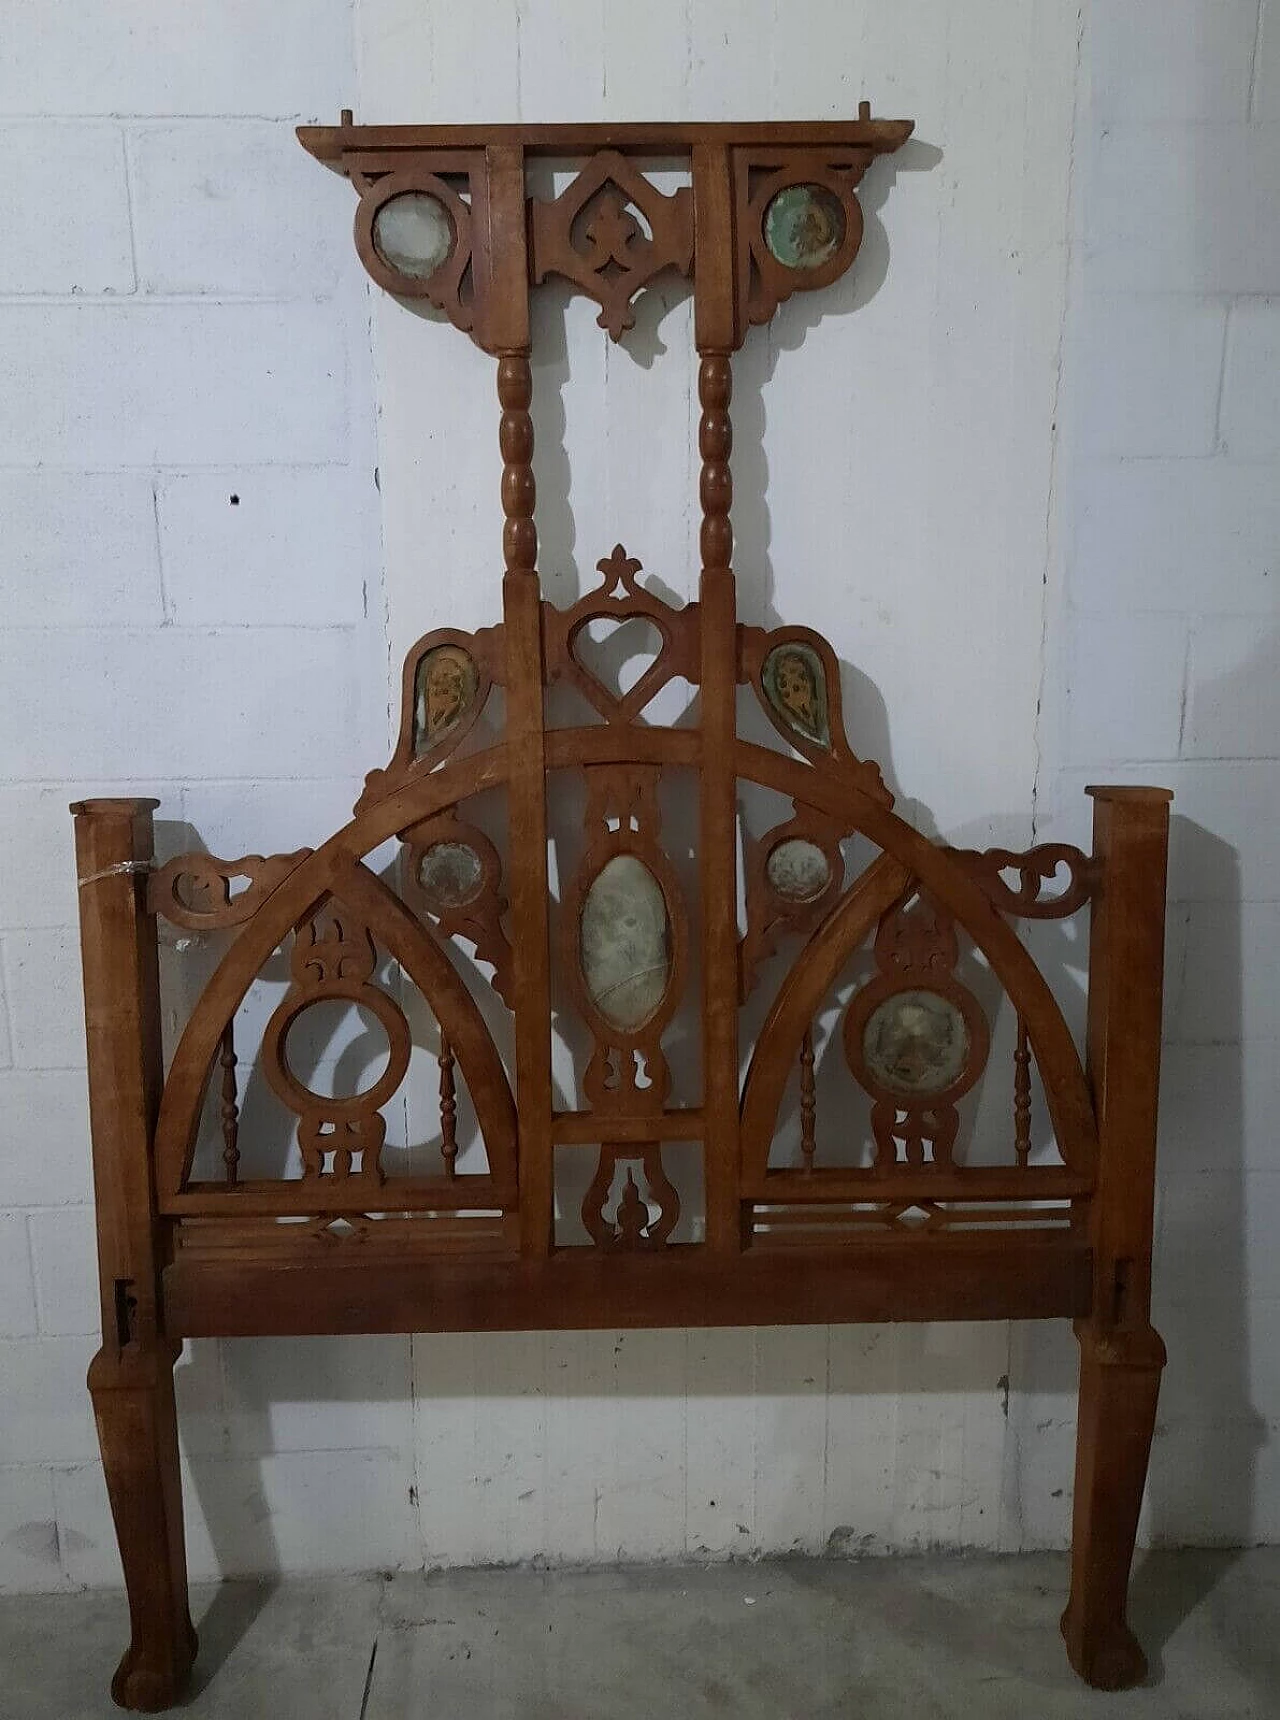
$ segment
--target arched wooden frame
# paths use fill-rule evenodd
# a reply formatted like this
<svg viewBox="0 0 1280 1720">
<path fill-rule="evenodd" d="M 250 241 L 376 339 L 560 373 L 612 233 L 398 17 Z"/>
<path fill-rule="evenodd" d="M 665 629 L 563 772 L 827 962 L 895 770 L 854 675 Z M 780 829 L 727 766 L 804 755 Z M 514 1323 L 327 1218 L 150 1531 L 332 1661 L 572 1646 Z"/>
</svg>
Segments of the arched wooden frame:
<svg viewBox="0 0 1280 1720">
<path fill-rule="evenodd" d="M 819 633 L 795 626 L 768 633 L 739 621 L 732 565 L 732 353 L 785 295 L 825 285 L 852 262 L 862 225 L 855 187 L 873 159 L 904 144 L 911 124 L 873 119 L 865 103 L 855 120 L 811 124 L 395 127 L 302 128 L 303 144 L 354 182 L 361 256 L 385 286 L 371 231 L 377 207 L 404 188 L 441 195 L 455 225 L 451 257 L 421 288 L 496 361 L 504 562 L 501 624 L 473 635 L 437 628 L 408 654 L 396 754 L 368 779 L 353 821 L 312 854 L 180 857 L 151 873 L 153 800 L 92 800 L 75 807 L 103 1330 L 90 1381 L 130 1602 L 133 1639 L 112 1688 L 122 1705 L 152 1710 L 176 1700 L 196 1649 L 187 1602 L 172 1360 L 186 1335 L 1072 1317 L 1082 1344 L 1072 1588 L 1063 1628 L 1073 1666 L 1103 1688 L 1136 1683 L 1146 1665 L 1126 1621 L 1126 1592 L 1164 1351 L 1151 1323 L 1151 1259 L 1168 799 L 1160 788 L 1094 788 L 1094 847 L 950 852 L 897 817 L 879 771 L 845 740 L 837 659 Z M 644 590 L 621 545 L 601 564 L 606 584 L 563 615 L 543 602 L 537 573 L 529 300 L 547 267 L 598 300 L 615 339 L 659 263 L 692 273 L 697 364 L 701 578 L 696 602 L 678 611 Z M 812 1020 L 847 960 L 914 889 L 981 951 L 1016 1013 L 1011 1164 L 971 1165 L 887 1156 L 868 1171 L 822 1163 Z M 616 1045 L 620 1033 L 593 1013 L 576 972 L 581 900 L 609 854 L 634 851 L 663 890 L 675 947 L 666 997 L 633 1039 L 654 1047 L 693 967 L 683 895 L 655 827 L 601 826 L 603 800 L 679 767 L 697 799 L 699 1104 L 586 1090 L 558 1109 L 551 1080 L 552 911 L 547 862 L 547 786 L 562 770 L 585 771 L 591 789 L 584 861 L 565 897 L 559 955 L 586 1026 Z M 292 936 L 346 911 L 355 970 L 295 991 L 267 1030 L 267 1063 L 278 1062 L 292 1012 L 320 995 L 364 996 L 375 940 L 425 998 L 438 1021 L 442 1176 L 382 1179 L 377 1160 L 384 1083 L 343 1108 L 281 1083 L 306 1135 L 302 1179 L 241 1180 L 234 1021 L 255 975 Z M 736 915 L 740 783 L 760 784 L 793 802 L 791 829 L 829 847 L 855 833 L 879 852 L 861 875 L 772 920 L 759 854 L 748 858 L 746 937 Z M 588 695 L 603 724 L 551 729 L 547 685 L 584 674 L 573 645 L 594 616 L 645 616 L 663 636 L 660 660 L 624 699 Z M 407 883 L 403 900 L 362 863 L 387 839 L 400 837 L 410 864 L 439 832 L 470 833 L 483 876 L 479 895 L 439 914 Z M 1010 922 L 1087 910 L 1090 916 L 1088 1021 L 1083 1061 L 1047 984 Z M 232 939 L 163 1070 L 155 915 L 195 931 L 230 930 Z M 788 269 L 762 247 L 762 214 L 778 188 L 823 184 L 846 212 L 845 241 L 819 270 Z M 823 665 L 829 746 L 778 719 L 764 680 L 768 651 L 792 640 Z M 477 669 L 468 705 L 421 757 L 414 753 L 415 677 L 430 650 L 466 650 Z M 554 1163 L 561 1144 L 599 1149 L 587 1248 L 556 1246 Z M 700 1143 L 705 1169 L 705 1237 L 670 1247 L 680 1196 L 661 1163 L 664 1142 Z M 510 1075 L 448 941 L 461 937 L 494 963 L 515 1036 Z M 740 1000 L 751 951 L 787 935 L 790 962 L 753 1046 L 741 1046 Z M 636 247 L 626 208 L 652 202 L 643 162 L 664 154 L 687 163 L 690 193 L 668 201 L 659 245 Z M 559 225 L 608 181 L 619 188 L 606 233 L 575 261 Z M 530 156 L 579 159 L 578 193 L 533 212 L 525 171 Z M 227 1177 L 217 1184 L 191 1180 L 196 1131 L 214 1078 Z M 769 1149 L 791 1071 L 799 1072 L 802 1166 L 770 1170 Z M 458 1075 L 465 1081 L 489 1159 L 487 1174 L 457 1175 Z M 677 671 L 699 690 L 679 729 L 646 724 L 649 699 Z M 1062 1164 L 1030 1164 L 1032 1068 L 1040 1077 Z M 738 735 L 738 693 L 751 685 L 788 750 L 756 745 Z M 480 838 L 466 803 L 500 788 L 509 855 Z M 630 1178 L 612 1221 L 602 1211 L 615 1168 L 640 1166 L 663 1210 L 655 1221 Z M 475 752 L 464 748 L 494 683 L 504 690 L 501 736 Z M 396 1073 L 405 1061 L 397 1006 L 387 1004 Z"/>
</svg>

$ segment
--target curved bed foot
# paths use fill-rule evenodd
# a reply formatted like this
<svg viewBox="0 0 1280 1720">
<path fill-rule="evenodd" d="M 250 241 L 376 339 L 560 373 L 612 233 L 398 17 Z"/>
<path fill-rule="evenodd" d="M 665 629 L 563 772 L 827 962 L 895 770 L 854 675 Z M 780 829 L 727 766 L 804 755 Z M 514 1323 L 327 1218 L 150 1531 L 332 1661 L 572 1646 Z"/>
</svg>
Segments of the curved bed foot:
<svg viewBox="0 0 1280 1720">
<path fill-rule="evenodd" d="M 1147 1659 L 1126 1621 L 1129 1578 L 1149 1457 L 1165 1350 L 1161 1339 L 1151 1326 L 1106 1329 L 1085 1321 L 1077 1325 L 1081 1362 L 1070 1599 L 1061 1622 L 1070 1664 L 1089 1685 L 1106 1691 L 1138 1685 L 1147 1675 Z"/>
<path fill-rule="evenodd" d="M 1062 1617 L 1061 1628 L 1071 1666 L 1086 1683 L 1099 1690 L 1112 1691 L 1127 1689 L 1141 1684 L 1146 1679 L 1148 1667 L 1145 1654 L 1129 1627 L 1123 1622 L 1091 1631 L 1072 1607 L 1068 1606 Z"/>
<path fill-rule="evenodd" d="M 89 1382 L 130 1609 L 131 1643 L 112 1680 L 111 1695 L 121 1708 L 154 1713 L 176 1704 L 188 1680 L 199 1642 L 189 1614 L 172 1366 L 176 1353 L 160 1343 L 148 1348 L 131 1344 L 120 1350 L 103 1347 L 90 1366 Z"/>
</svg>

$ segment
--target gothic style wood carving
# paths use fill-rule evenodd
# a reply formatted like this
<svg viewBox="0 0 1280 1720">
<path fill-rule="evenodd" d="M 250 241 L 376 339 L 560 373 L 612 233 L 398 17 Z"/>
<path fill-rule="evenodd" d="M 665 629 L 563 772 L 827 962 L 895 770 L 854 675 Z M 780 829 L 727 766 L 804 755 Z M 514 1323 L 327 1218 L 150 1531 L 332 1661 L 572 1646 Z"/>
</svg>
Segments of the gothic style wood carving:
<svg viewBox="0 0 1280 1720">
<path fill-rule="evenodd" d="M 189 853 L 153 870 L 152 800 L 91 800 L 75 806 L 104 1339 L 89 1376 L 130 1601 L 133 1637 L 112 1689 L 123 1706 L 153 1711 L 177 1700 L 197 1649 L 187 1607 L 172 1365 L 184 1336 L 945 1319 L 1074 1318 L 1083 1351 L 1072 1588 L 1063 1627 L 1072 1664 L 1100 1687 L 1136 1682 L 1145 1663 L 1125 1621 L 1127 1583 L 1164 1351 L 1150 1323 L 1150 1266 L 1168 793 L 1156 788 L 1094 788 L 1094 849 L 957 851 L 927 840 L 896 813 L 879 769 L 845 731 L 840 663 L 822 634 L 797 624 L 767 631 L 738 616 L 732 565 L 732 353 L 790 294 L 829 285 L 853 263 L 864 227 L 856 187 L 872 160 L 906 142 L 909 123 L 874 120 L 865 105 L 855 121 L 820 124 L 356 128 L 302 128 L 304 146 L 353 181 L 358 253 L 387 291 L 432 302 L 495 359 L 503 560 L 500 619 L 476 634 L 436 626 L 406 656 L 394 756 L 367 779 L 350 822 L 316 850 L 227 861 Z M 692 280 L 699 412 L 700 581 L 696 603 L 664 601 L 621 544 L 599 562 L 601 583 L 563 611 L 542 597 L 537 569 L 529 296 L 552 273 L 595 300 L 613 339 L 633 326 L 635 297 L 664 269 Z M 1082 1048 L 1018 931 L 1023 920 L 1089 914 L 1088 1027 Z M 158 918 L 213 937 L 214 969 L 166 1063 L 160 1046 Z M 325 1053 L 315 1025 L 337 1009 L 358 1012 L 382 1057 Z M 533 195 L 525 171 L 533 156 L 573 158 L 579 171 L 554 200 Z M 739 811 L 744 787 L 780 800 L 773 827 L 751 839 Z M 614 672 L 630 631 L 647 632 L 650 661 L 625 684 Z M 281 1157 L 263 1156 L 262 1092 L 287 1124 Z M 647 175 L 655 158 L 684 166 L 686 184 L 660 191 Z M 577 1064 L 552 1080 L 552 1021 Z M 690 697 L 679 719 L 659 720 L 680 681 Z"/>
</svg>

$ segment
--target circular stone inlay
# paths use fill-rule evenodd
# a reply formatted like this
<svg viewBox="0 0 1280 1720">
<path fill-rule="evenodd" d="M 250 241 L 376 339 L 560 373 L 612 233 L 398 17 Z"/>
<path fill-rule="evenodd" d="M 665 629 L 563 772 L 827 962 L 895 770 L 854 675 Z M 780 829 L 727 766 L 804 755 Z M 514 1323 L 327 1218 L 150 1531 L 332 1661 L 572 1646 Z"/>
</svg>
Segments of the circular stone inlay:
<svg viewBox="0 0 1280 1720">
<path fill-rule="evenodd" d="M 474 899 L 482 887 L 484 874 L 483 861 L 474 848 L 462 842 L 440 841 L 428 848 L 422 857 L 419 868 L 419 883 L 430 905 L 439 912 L 462 906 Z"/>
<path fill-rule="evenodd" d="M 839 198 L 827 187 L 810 183 L 785 187 L 771 199 L 765 211 L 763 229 L 766 246 L 775 259 L 787 268 L 813 271 L 829 261 L 844 241 L 846 229 L 845 213 Z"/>
<path fill-rule="evenodd" d="M 863 1052 L 867 1069 L 877 1083 L 890 1091 L 909 1097 L 937 1094 L 951 1087 L 964 1071 L 970 1053 L 970 1035 L 963 1013 L 948 999 L 927 989 L 897 992 L 873 1009 L 863 1031 Z"/>
<path fill-rule="evenodd" d="M 765 867 L 766 876 L 772 889 L 787 901 L 803 903 L 813 901 L 825 891 L 830 881 L 831 871 L 828 857 L 820 846 L 805 838 L 791 837 L 777 844 L 768 855 Z"/>
<path fill-rule="evenodd" d="M 392 197 L 378 210 L 373 223 L 373 240 L 382 259 L 401 274 L 416 279 L 431 277 L 447 258 L 453 246 L 453 227 L 449 214 L 439 199 L 425 192 L 408 191 Z"/>
</svg>

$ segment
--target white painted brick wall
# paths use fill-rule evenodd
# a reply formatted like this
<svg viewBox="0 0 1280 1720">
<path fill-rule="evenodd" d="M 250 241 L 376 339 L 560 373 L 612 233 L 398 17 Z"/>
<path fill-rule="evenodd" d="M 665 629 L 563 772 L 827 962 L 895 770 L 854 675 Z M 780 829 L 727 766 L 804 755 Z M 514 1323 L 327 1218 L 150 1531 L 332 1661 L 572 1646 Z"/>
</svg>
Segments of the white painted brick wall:
<svg viewBox="0 0 1280 1720">
<path fill-rule="evenodd" d="M 825 626 L 869 678 L 854 721 L 928 819 L 962 842 L 1026 838 L 1034 790 L 1040 833 L 1087 839 L 1086 780 L 1165 780 L 1175 789 L 1158 1312 L 1173 1353 L 1143 1534 L 1158 1542 L 1280 1537 L 1280 1285 L 1269 1240 L 1280 1217 L 1273 1125 L 1280 1079 L 1280 849 L 1274 838 L 1280 759 L 1273 595 L 1280 510 L 1280 273 L 1275 241 L 1280 105 L 1280 1 L 1093 0 L 1090 87 L 1071 145 L 1074 17 L 1051 0 L 975 7 L 665 0 L 567 13 L 551 0 L 487 0 L 464 9 L 413 0 L 294 0 L 110 7 L 9 7 L 0 73 L 0 137 L 16 170 L 0 193 L 0 509 L 6 626 L 0 664 L 0 1589 L 119 1582 L 84 1381 L 96 1321 L 69 800 L 91 792 L 160 793 L 163 844 L 264 852 L 323 840 L 386 751 L 391 659 L 426 625 L 491 621 L 498 594 L 492 366 L 465 342 L 377 299 L 383 499 L 376 494 L 367 296 L 349 244 L 350 188 L 307 162 L 290 130 L 354 100 L 363 120 L 846 113 L 861 95 L 917 118 L 927 152 L 875 187 L 862 278 L 887 265 L 884 287 L 823 316 L 799 300 L 739 361 L 740 570 L 745 608 Z M 194 1573 L 371 1568 L 439 1561 L 1061 1544 L 1069 1532 L 1075 1358 L 1069 1330 L 996 1325 L 191 1343 L 177 1371 Z M 606 350 L 587 306 L 548 312 L 537 370 L 544 563 L 555 596 L 572 596 L 620 531 L 675 590 L 690 590 L 689 450 L 686 300 L 658 328 L 670 357 L 645 370 Z M 1050 480 L 1070 174 L 1074 201 L 1073 316 L 1061 357 L 1062 438 Z M 49 176 L 75 186 L 78 218 L 42 229 Z"/>
<path fill-rule="evenodd" d="M 364 772 L 387 754 L 388 705 L 366 286 L 349 244 L 350 188 L 310 163 L 291 135 L 297 121 L 334 117 L 355 86 L 351 10 L 344 0 L 274 6 L 207 0 L 177 10 L 148 1 L 112 10 L 77 2 L 58 8 L 8 7 L 0 69 L 0 139 L 11 167 L 0 197 L 7 246 L 0 262 L 0 569 L 6 627 L 0 641 L 0 1589 L 120 1581 L 84 1380 L 98 1318 L 69 800 L 97 792 L 160 794 L 160 843 L 235 852 L 313 844 L 346 819 Z M 191 1346 L 178 1371 L 195 1571 L 396 1563 L 406 1558 L 412 1437 L 407 1340 L 359 1346 Z M 62 185 L 72 215 L 50 220 L 49 184 Z"/>
<path fill-rule="evenodd" d="M 1170 1350 L 1143 1531 L 1152 1542 L 1249 1542 L 1280 1534 L 1280 1282 L 1272 1239 L 1280 1219 L 1280 1171 L 1273 1121 L 1280 1056 L 1280 862 L 1276 840 L 1280 761 L 1277 637 L 1280 453 L 1280 5 L 1250 0 L 1094 0 L 1091 36 L 1093 116 L 1078 151 L 1082 218 L 1065 373 L 1077 429 L 1068 449 L 1065 577 L 1051 621 L 1041 793 L 1044 833 L 1081 840 L 1089 828 L 1082 793 L 1086 780 L 1160 781 L 1175 789 L 1155 1313 Z"/>
<path fill-rule="evenodd" d="M 117 126 L 93 125 L 0 124 L 0 144 L 8 166 L 0 192 L 0 220 L 7 238 L 0 261 L 0 293 L 89 294 L 130 294 L 135 283 L 123 136 Z M 51 215 L 50 184 L 64 186 L 72 201 L 64 219 Z"/>
</svg>

